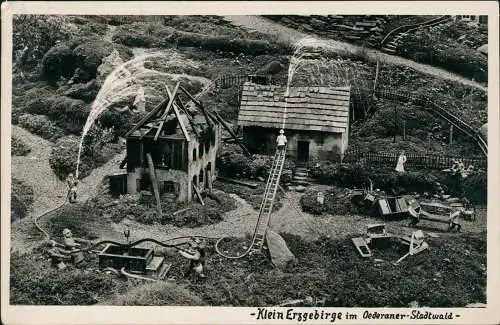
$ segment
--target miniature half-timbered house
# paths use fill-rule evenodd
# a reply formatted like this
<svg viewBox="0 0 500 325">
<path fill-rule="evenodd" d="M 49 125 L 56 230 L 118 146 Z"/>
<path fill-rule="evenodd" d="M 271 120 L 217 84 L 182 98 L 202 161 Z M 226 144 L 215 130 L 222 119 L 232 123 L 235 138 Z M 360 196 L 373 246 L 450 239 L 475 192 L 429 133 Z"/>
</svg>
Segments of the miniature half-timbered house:
<svg viewBox="0 0 500 325">
<path fill-rule="evenodd" d="M 312 160 L 336 160 L 341 159 L 348 145 L 350 92 L 350 87 L 290 87 L 289 94 L 285 101 L 285 87 L 280 86 L 245 83 L 242 91 L 240 108 L 238 118 L 238 124 L 243 130 L 243 142 L 251 153 L 273 154 L 276 148 L 276 138 L 283 124 L 285 107 L 286 111 L 285 134 L 287 138 L 287 156 L 299 163 L 308 162 Z"/>
<path fill-rule="evenodd" d="M 133 194 L 146 190 L 154 194 L 159 205 L 159 200 L 165 193 L 169 193 L 180 202 L 189 202 L 193 199 L 194 195 L 210 189 L 215 176 L 215 166 L 216 156 L 220 135 L 220 128 L 214 115 L 206 110 L 178 83 L 171 94 L 166 99 L 153 109 L 126 134 L 126 158 L 120 167 L 126 164 L 127 172 L 126 185 L 127 193 Z M 185 106 L 181 99 L 181 95 L 190 100 L 195 104 L 189 107 Z"/>
</svg>

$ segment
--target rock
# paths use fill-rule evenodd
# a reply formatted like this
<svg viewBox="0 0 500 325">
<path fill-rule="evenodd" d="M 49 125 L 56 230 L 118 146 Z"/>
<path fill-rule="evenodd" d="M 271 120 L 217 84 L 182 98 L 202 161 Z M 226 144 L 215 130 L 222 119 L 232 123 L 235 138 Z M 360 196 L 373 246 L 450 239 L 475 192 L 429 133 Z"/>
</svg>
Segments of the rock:
<svg viewBox="0 0 500 325">
<path fill-rule="evenodd" d="M 279 20 L 283 23 L 286 24 L 293 24 L 294 22 L 288 18 L 284 17 L 283 17 Z"/>
<path fill-rule="evenodd" d="M 297 192 L 301 192 L 300 193 L 304 192 L 306 188 L 303 186 L 301 185 L 299 185 L 295 187 L 295 191 Z"/>
<path fill-rule="evenodd" d="M 301 29 L 311 32 L 313 31 L 313 29 L 310 25 L 306 24 L 302 24 L 299 26 L 303 28 Z"/>
<path fill-rule="evenodd" d="M 282 270 L 286 268 L 287 264 L 295 260 L 295 256 L 293 254 L 289 249 L 286 244 L 285 240 L 278 234 L 272 230 L 268 230 L 266 237 L 266 241 L 270 254 L 272 263 L 278 268 Z"/>
<path fill-rule="evenodd" d="M 409 308 L 415 308 L 419 307 L 419 305 L 418 301 L 411 301 L 408 305 Z"/>
</svg>

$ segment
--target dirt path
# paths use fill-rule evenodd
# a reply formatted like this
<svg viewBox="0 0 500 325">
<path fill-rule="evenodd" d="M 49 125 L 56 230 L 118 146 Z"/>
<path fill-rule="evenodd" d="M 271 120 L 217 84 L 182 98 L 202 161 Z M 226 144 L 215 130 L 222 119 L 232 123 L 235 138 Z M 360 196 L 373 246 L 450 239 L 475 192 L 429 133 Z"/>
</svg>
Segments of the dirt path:
<svg viewBox="0 0 500 325">
<path fill-rule="evenodd" d="M 49 164 L 49 159 L 52 146 L 51 142 L 41 138 L 16 125 L 12 125 L 12 135 L 22 139 L 31 147 L 31 152 L 26 156 L 12 157 L 12 164 L 11 173 L 13 177 L 25 182 L 29 185 L 33 187 L 34 195 L 34 200 L 32 208 L 26 217 L 11 223 L 11 249 L 18 251 L 28 251 L 38 244 L 31 239 L 32 230 L 34 226 L 34 218 L 58 206 L 65 200 L 66 188 L 64 182 L 60 181 L 52 170 Z M 86 200 L 94 195 L 101 181 L 104 176 L 117 170 L 119 163 L 123 157 L 124 153 L 116 156 L 104 165 L 93 170 L 89 176 L 81 180 L 78 191 L 79 195 L 78 200 L 82 201 Z"/>
<path fill-rule="evenodd" d="M 349 43 L 324 39 L 312 34 L 306 34 L 258 16 L 248 16 L 243 15 L 239 16 L 225 16 L 225 19 L 237 26 L 243 27 L 251 31 L 252 30 L 271 35 L 282 41 L 294 43 L 303 38 L 314 36 L 319 39 L 326 42 L 335 50 L 341 52 L 358 53 L 364 48 Z M 487 87 L 468 79 L 442 69 L 420 63 L 400 57 L 383 53 L 379 51 L 371 49 L 367 49 L 367 54 L 370 59 L 375 60 L 379 59 L 383 63 L 408 67 L 420 72 L 440 78 L 458 82 L 462 84 L 480 89 L 487 92 Z"/>
</svg>

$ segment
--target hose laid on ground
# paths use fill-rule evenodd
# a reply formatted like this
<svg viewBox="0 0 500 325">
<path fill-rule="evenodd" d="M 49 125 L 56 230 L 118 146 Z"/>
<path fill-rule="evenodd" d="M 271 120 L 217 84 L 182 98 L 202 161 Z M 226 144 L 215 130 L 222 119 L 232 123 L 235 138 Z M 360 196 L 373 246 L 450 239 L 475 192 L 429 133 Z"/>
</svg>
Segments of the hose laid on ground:
<svg viewBox="0 0 500 325">
<path fill-rule="evenodd" d="M 66 197 L 65 201 L 56 207 L 51 209 L 50 209 L 37 217 L 34 218 L 34 223 L 37 229 L 45 235 L 45 240 L 49 240 L 50 239 L 50 235 L 43 229 L 41 227 L 38 222 L 40 218 L 41 218 L 46 215 L 63 207 L 68 202 L 67 197 Z"/>
<path fill-rule="evenodd" d="M 126 270 L 125 272 L 125 267 L 122 267 L 120 271 L 121 274 L 127 277 L 132 278 L 144 280 L 153 281 L 158 281 L 157 279 L 145 277 L 142 276 L 129 273 Z"/>
</svg>

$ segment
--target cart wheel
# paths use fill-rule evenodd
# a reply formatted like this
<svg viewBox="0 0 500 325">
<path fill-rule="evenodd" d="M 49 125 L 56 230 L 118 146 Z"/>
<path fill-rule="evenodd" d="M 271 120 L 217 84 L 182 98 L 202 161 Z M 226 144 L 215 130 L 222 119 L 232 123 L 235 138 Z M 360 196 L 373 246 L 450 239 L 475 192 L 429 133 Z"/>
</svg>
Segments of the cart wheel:
<svg viewBox="0 0 500 325">
<path fill-rule="evenodd" d="M 105 274 L 110 275 L 120 276 L 120 272 L 117 270 L 111 267 L 106 267 L 103 271 Z"/>
</svg>

